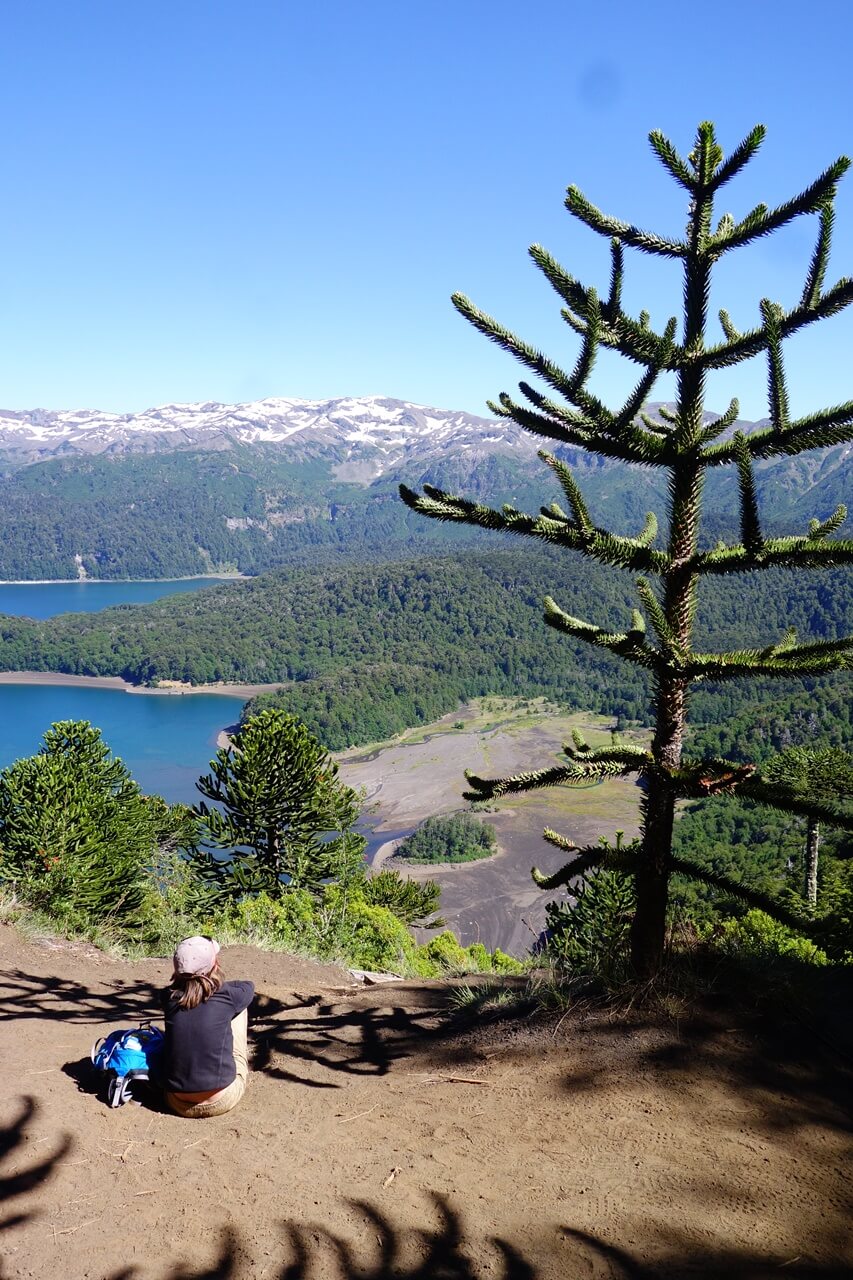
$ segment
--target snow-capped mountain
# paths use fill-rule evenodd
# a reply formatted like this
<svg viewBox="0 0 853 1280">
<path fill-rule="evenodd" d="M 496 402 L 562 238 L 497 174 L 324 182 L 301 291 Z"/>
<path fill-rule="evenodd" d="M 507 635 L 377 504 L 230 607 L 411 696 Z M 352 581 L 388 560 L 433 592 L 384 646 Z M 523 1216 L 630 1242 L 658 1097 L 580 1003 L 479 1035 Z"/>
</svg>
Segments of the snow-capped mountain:
<svg viewBox="0 0 853 1280">
<path fill-rule="evenodd" d="M 227 449 L 237 446 L 261 445 L 286 451 L 296 458 L 330 454 L 338 465 L 369 461 L 372 478 L 395 468 L 413 453 L 425 457 L 448 448 L 535 452 L 536 440 L 510 422 L 487 420 L 459 411 L 430 408 L 380 396 L 313 401 L 285 398 L 273 398 L 237 405 L 211 403 L 163 405 L 134 415 L 85 410 L 59 411 L 0 411 L 0 455 L 19 464 L 78 454 L 115 454 Z"/>
<path fill-rule="evenodd" d="M 286 564 L 296 555 L 316 559 L 320 548 L 336 555 L 387 555 L 419 545 L 440 546 L 474 532 L 419 519 L 398 500 L 397 483 L 419 488 L 427 482 L 491 505 L 510 503 L 530 512 L 561 497 L 556 479 L 535 457 L 544 441 L 509 422 L 377 396 L 314 401 L 278 397 L 244 404 L 169 404 L 134 415 L 89 411 L 0 411 L 0 503 L 3 537 L 0 541 L 0 579 L 95 577 L 167 577 L 237 568 L 250 574 Z M 803 530 L 812 516 L 824 519 L 848 497 L 853 446 L 842 445 L 794 457 L 763 460 L 755 468 L 762 517 L 773 528 Z M 666 476 L 655 469 L 633 467 L 563 446 L 555 447 L 577 474 L 594 520 L 626 534 L 637 530 L 650 509 L 666 520 Z M 734 467 L 719 467 L 707 478 L 706 511 L 720 528 L 737 528 L 738 486 Z M 763 423 L 734 424 L 747 433 Z"/>
</svg>

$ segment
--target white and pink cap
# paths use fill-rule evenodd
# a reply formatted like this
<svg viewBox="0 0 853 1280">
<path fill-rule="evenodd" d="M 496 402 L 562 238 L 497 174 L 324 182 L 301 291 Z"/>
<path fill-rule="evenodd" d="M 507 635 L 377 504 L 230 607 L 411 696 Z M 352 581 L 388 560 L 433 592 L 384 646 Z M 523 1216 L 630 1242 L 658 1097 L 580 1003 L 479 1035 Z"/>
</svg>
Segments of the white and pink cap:
<svg viewBox="0 0 853 1280">
<path fill-rule="evenodd" d="M 180 942 L 175 951 L 173 959 L 175 974 L 200 975 L 209 974 L 214 967 L 220 950 L 220 944 L 211 938 L 200 936 L 193 936 Z"/>
</svg>

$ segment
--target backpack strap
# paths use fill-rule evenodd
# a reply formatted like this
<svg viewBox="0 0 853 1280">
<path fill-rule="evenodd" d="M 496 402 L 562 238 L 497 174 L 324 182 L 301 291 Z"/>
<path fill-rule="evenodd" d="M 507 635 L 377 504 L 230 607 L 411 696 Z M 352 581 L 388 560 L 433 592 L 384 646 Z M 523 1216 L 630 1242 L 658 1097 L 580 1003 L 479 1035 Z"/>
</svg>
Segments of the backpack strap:
<svg viewBox="0 0 853 1280">
<path fill-rule="evenodd" d="M 134 1081 L 139 1080 L 148 1081 L 149 1077 L 147 1072 L 139 1070 L 133 1070 L 122 1076 L 112 1075 L 107 1088 L 107 1103 L 112 1108 L 116 1108 L 130 1101 L 135 1101 L 132 1091 L 132 1085 Z"/>
</svg>

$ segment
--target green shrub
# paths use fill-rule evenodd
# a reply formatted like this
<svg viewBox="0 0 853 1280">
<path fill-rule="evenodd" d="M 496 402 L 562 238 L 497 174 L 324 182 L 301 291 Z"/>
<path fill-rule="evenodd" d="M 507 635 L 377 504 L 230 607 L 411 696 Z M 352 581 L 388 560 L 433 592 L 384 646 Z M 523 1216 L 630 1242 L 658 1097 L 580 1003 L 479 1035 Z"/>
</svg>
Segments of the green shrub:
<svg viewBox="0 0 853 1280">
<path fill-rule="evenodd" d="M 454 935 L 449 930 L 445 930 L 420 948 L 425 958 L 433 964 L 438 972 L 464 973 L 478 967 Z"/>
<path fill-rule="evenodd" d="M 820 966 L 828 963 L 826 954 L 808 939 L 794 933 L 759 910 L 751 910 L 739 918 L 726 920 L 706 930 L 705 935 L 714 945 L 729 955 L 770 964 L 779 958 Z"/>
<path fill-rule="evenodd" d="M 416 957 L 417 946 L 407 927 L 387 908 L 368 904 L 362 898 L 354 897 L 346 905 L 345 910 L 340 911 L 334 903 L 326 908 L 327 925 L 322 935 L 323 946 L 328 953 L 344 960 L 351 966 L 367 970 L 389 972 L 406 975 L 417 970 Z"/>
<path fill-rule="evenodd" d="M 397 870 L 384 869 L 378 873 L 369 876 L 360 887 L 360 892 L 367 904 L 387 907 L 404 923 L 430 929 L 443 927 L 444 921 L 434 917 L 439 907 L 440 889 L 437 883 L 430 880 L 421 884 L 414 880 L 403 878 Z"/>
<path fill-rule="evenodd" d="M 600 871 L 578 885 L 574 906 L 567 903 L 550 903 L 546 910 L 548 937 L 545 954 L 558 970 L 569 975 L 590 977 L 601 980 L 608 986 L 618 985 L 628 977 L 630 928 L 634 910 L 634 881 L 612 872 Z"/>
<path fill-rule="evenodd" d="M 216 912 L 206 922 L 216 935 L 254 944 L 299 951 L 309 947 L 316 930 L 315 910 L 311 894 L 305 890 L 292 890 L 276 899 L 264 892 L 252 897 L 247 897 Z"/>
<path fill-rule="evenodd" d="M 498 974 L 513 975 L 519 975 L 525 972 L 528 968 L 527 964 L 505 953 L 498 948 L 490 956 L 492 971 Z"/>
<path fill-rule="evenodd" d="M 488 951 L 484 944 L 478 942 L 471 945 L 465 949 L 471 963 L 471 967 L 481 972 L 486 973 L 491 972 L 493 968 L 492 956 Z"/>
</svg>

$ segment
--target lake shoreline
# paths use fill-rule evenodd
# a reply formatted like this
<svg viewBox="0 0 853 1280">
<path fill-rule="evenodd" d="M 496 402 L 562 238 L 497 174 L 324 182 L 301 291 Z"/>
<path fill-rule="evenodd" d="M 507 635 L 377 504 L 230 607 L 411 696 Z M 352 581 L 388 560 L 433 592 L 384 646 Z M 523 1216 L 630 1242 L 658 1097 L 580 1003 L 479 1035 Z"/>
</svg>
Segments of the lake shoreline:
<svg viewBox="0 0 853 1280">
<path fill-rule="evenodd" d="M 191 685 L 176 681 L 164 681 L 156 687 L 135 685 L 118 676 L 91 676 L 68 673 L 23 671 L 19 672 L 0 672 L 0 685 L 35 685 L 81 687 L 116 690 L 134 694 L 165 696 L 191 696 L 197 694 L 210 694 L 248 699 L 265 692 L 273 692 L 282 687 L 280 683 L 271 684 L 225 683 Z"/>
<path fill-rule="evenodd" d="M 183 582 L 211 579 L 219 581 L 246 580 L 253 575 L 237 573 L 211 573 L 207 573 L 160 579 L 151 578 L 133 579 L 126 578 L 106 579 L 95 579 L 90 577 L 63 579 L 37 579 L 0 580 L 0 586 L 71 585 L 122 585 Z"/>
</svg>

